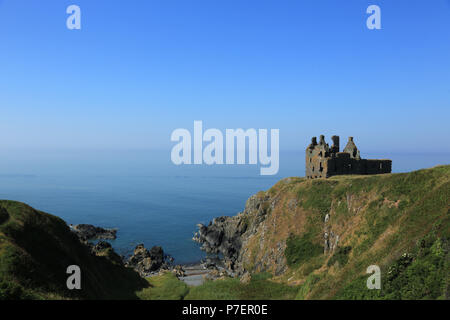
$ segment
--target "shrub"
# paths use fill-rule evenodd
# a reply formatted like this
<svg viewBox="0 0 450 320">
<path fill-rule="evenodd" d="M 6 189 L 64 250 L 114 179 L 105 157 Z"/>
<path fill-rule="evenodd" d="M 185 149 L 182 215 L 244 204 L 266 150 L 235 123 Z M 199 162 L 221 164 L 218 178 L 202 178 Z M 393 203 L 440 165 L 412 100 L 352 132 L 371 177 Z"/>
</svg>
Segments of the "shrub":
<svg viewBox="0 0 450 320">
<path fill-rule="evenodd" d="M 381 279 L 382 283 L 381 290 L 368 290 L 366 286 L 367 275 L 359 277 L 340 290 L 336 296 L 337 299 L 415 299 L 448 299 L 449 283 L 448 279 L 449 259 L 449 240 L 438 237 L 431 233 L 419 241 L 414 249 L 412 253 L 405 253 L 393 262 L 387 269 L 387 274 L 382 273 Z"/>
</svg>

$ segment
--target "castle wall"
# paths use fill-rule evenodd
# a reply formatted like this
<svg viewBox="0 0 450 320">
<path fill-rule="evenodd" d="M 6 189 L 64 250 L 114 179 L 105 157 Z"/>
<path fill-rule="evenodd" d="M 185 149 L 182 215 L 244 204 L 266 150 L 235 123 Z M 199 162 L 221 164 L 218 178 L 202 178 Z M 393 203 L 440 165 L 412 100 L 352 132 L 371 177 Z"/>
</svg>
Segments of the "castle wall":
<svg viewBox="0 0 450 320">
<path fill-rule="evenodd" d="M 370 160 L 365 160 L 366 162 L 366 169 L 365 174 L 374 174 L 391 173 L 392 169 L 392 161 L 387 159 L 380 160 L 376 160 L 368 159 Z"/>
<path fill-rule="evenodd" d="M 343 175 L 354 174 L 359 175 L 376 174 L 391 173 L 392 161 L 390 160 L 366 159 L 359 159 L 359 160 L 348 157 L 337 157 L 335 158 L 330 158 L 326 159 L 327 163 L 327 170 L 325 173 L 325 177 L 330 177 L 336 175 Z"/>
<path fill-rule="evenodd" d="M 306 160 L 308 164 L 306 167 L 306 176 L 309 178 L 325 178 L 327 177 L 328 167 L 328 163 L 326 158 L 324 159 L 318 156 L 308 157 L 307 155 Z"/>
</svg>

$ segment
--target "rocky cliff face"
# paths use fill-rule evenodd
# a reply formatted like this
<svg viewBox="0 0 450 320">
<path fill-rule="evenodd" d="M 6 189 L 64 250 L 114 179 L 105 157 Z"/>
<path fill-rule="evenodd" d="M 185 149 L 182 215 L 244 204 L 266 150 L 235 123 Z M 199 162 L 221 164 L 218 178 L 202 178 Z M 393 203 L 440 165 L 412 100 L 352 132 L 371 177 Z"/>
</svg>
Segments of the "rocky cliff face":
<svg viewBox="0 0 450 320">
<path fill-rule="evenodd" d="M 273 209 L 277 202 L 277 197 L 272 197 L 263 192 L 248 198 L 244 211 L 233 217 L 219 217 L 210 222 L 208 226 L 198 225 L 199 229 L 194 238 L 194 240 L 202 244 L 202 250 L 208 253 L 219 254 L 223 256 L 223 260 L 225 265 L 228 270 L 241 276 L 246 270 L 246 265 L 249 259 L 247 258 L 248 247 L 251 241 L 267 228 L 265 223 L 267 214 Z M 255 267 L 261 270 L 265 270 L 268 262 L 277 262 L 276 273 L 282 273 L 285 268 L 285 262 L 282 255 L 284 247 L 282 243 L 278 250 L 270 252 Z"/>
<path fill-rule="evenodd" d="M 302 178 L 288 178 L 280 181 L 268 191 L 259 193 L 249 198 L 243 211 L 232 217 L 218 217 L 206 225 L 200 225 L 194 239 L 202 244 L 202 250 L 222 255 L 226 267 L 235 274 L 242 275 L 248 272 L 270 272 L 283 282 L 298 284 L 318 281 L 317 291 L 306 291 L 305 296 L 325 298 L 334 296 L 339 288 L 359 277 L 364 277 L 367 267 L 374 264 L 384 268 L 414 247 L 418 241 L 430 233 L 434 233 L 436 240 L 450 238 L 449 205 L 450 166 L 441 166 L 409 173 L 368 176 L 338 176 L 328 179 L 309 180 Z"/>
</svg>

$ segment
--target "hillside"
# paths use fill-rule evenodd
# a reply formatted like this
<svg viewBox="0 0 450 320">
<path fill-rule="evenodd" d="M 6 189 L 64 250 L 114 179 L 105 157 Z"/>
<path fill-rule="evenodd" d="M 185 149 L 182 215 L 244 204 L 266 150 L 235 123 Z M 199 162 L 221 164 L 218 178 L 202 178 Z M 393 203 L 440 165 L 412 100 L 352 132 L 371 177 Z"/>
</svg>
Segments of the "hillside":
<svg viewBox="0 0 450 320">
<path fill-rule="evenodd" d="M 273 281 L 301 287 L 296 298 L 303 299 L 393 299 L 448 298 L 450 279 L 449 248 L 450 226 L 449 214 L 450 166 L 446 165 L 408 173 L 367 176 L 338 176 L 327 179 L 308 180 L 304 178 L 289 178 L 282 180 L 266 192 L 261 192 L 253 196 L 247 201 L 244 211 L 233 217 L 218 217 L 207 226 L 199 226 L 198 240 L 207 252 L 219 252 L 223 254 L 227 266 L 237 274 L 269 272 L 274 275 Z M 367 290 L 366 285 L 366 269 L 371 265 L 377 265 L 381 268 L 382 290 Z"/>
<path fill-rule="evenodd" d="M 169 272 L 144 280 L 132 269 L 125 268 L 116 254 L 110 249 L 94 254 L 69 229 L 65 222 L 59 218 L 14 201 L 0 201 L 0 299 L 295 299 L 449 299 L 450 273 L 449 239 L 450 235 L 449 196 L 450 190 L 450 165 L 407 173 L 366 176 L 338 176 L 328 179 L 286 178 L 267 191 L 258 193 L 248 199 L 244 211 L 233 217 L 218 217 L 207 226 L 200 226 L 197 238 L 207 252 L 222 253 L 227 269 L 242 278 L 226 278 L 208 282 L 191 289 Z M 82 290 L 69 291 L 66 287 L 68 265 L 79 265 L 82 271 Z M 382 290 L 368 290 L 366 268 L 377 264 L 381 269 Z"/>
<path fill-rule="evenodd" d="M 122 266 L 114 252 L 107 250 L 97 256 L 91 253 L 89 248 L 81 243 L 75 234 L 71 232 L 65 222 L 59 218 L 32 208 L 22 203 L 11 201 L 0 201 L 0 299 L 132 299 L 137 298 L 135 292 L 149 286 L 148 282 L 143 279 L 135 272 Z M 78 265 L 81 269 L 81 284 L 82 290 L 68 290 L 66 286 L 67 277 L 66 270 L 69 265 Z"/>
</svg>

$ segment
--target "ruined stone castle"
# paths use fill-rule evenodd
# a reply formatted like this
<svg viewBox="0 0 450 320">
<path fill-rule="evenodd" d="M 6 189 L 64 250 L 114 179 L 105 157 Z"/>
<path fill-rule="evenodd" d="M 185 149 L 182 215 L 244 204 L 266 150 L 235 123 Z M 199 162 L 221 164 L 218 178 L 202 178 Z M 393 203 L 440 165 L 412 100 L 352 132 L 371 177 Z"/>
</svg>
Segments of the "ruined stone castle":
<svg viewBox="0 0 450 320">
<path fill-rule="evenodd" d="M 306 150 L 306 178 L 327 178 L 335 175 L 354 174 L 364 175 L 369 174 L 374 174 L 391 173 L 392 161 L 385 159 L 381 160 L 375 159 L 361 159 L 360 152 L 353 141 L 353 137 L 349 137 L 349 140 L 342 153 L 340 151 L 339 136 L 332 136 L 333 145 L 331 147 L 326 143 L 323 135 L 321 135 L 319 143 L 317 143 L 317 138 L 313 136 L 311 143 Z"/>
</svg>

